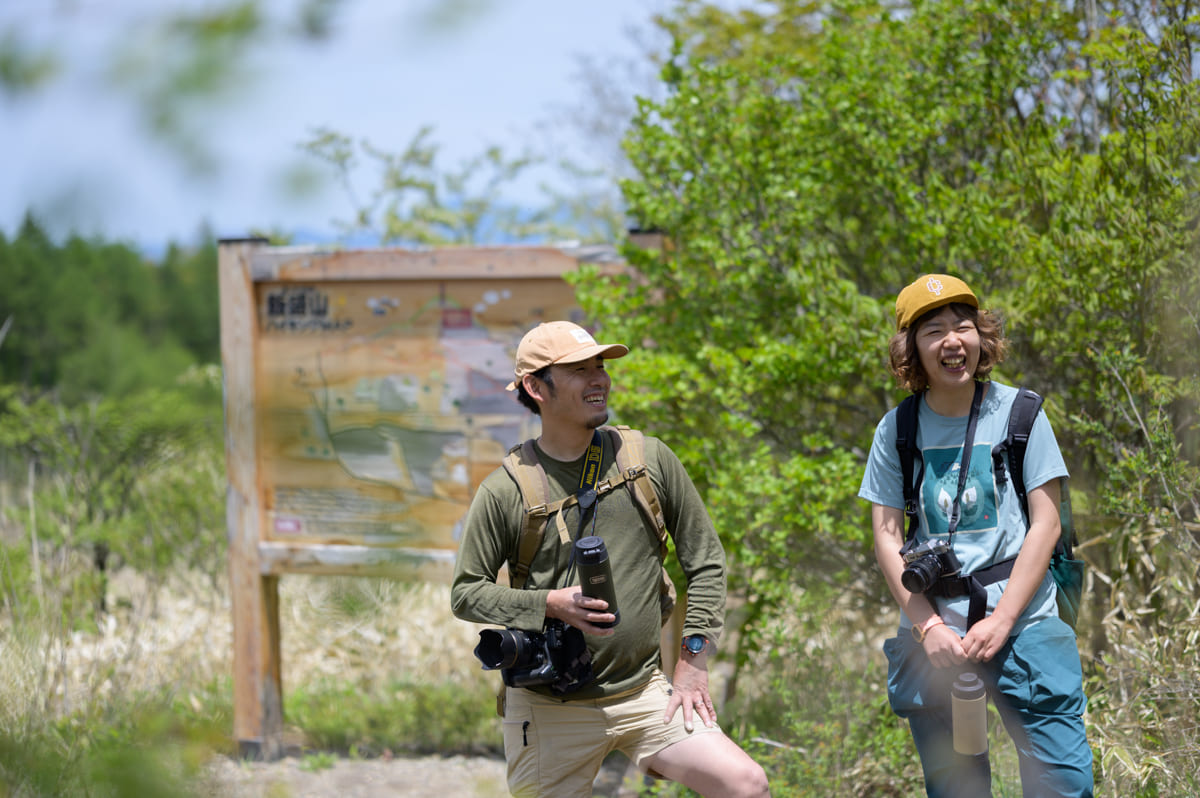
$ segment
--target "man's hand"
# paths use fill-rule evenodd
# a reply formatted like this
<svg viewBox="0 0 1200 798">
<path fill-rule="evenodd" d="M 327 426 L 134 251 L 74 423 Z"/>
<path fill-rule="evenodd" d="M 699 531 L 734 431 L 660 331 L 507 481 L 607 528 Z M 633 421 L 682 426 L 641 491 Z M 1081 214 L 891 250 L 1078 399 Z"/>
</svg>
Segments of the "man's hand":
<svg viewBox="0 0 1200 798">
<path fill-rule="evenodd" d="M 613 613 L 607 612 L 608 604 L 602 599 L 590 598 L 583 595 L 578 585 L 549 591 L 546 602 L 546 617 L 555 618 L 579 629 L 586 634 L 598 636 L 611 636 L 616 630 L 611 627 L 606 628 L 593 625 L 597 623 L 611 623 L 617 619 Z"/>
<path fill-rule="evenodd" d="M 706 651 L 694 656 L 684 653 L 676 664 L 672 681 L 673 689 L 663 720 L 664 724 L 669 723 L 678 709 L 682 707 L 685 729 L 690 733 L 693 728 L 693 712 L 697 713 L 705 726 L 712 727 L 716 720 L 716 714 L 708 688 L 707 660 L 708 652 Z"/>
</svg>

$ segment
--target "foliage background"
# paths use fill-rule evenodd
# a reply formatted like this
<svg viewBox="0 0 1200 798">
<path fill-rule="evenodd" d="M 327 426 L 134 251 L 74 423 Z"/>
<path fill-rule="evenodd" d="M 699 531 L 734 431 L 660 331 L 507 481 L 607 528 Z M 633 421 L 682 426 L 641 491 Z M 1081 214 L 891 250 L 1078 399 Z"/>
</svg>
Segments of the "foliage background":
<svg viewBox="0 0 1200 798">
<path fill-rule="evenodd" d="M 642 344 L 621 368 L 631 414 L 675 444 L 702 487 L 737 563 L 738 586 L 747 599 L 742 656 L 748 660 L 787 643 L 776 631 L 784 617 L 822 624 L 817 607 L 840 603 L 865 617 L 887 604 L 868 555 L 869 522 L 855 495 L 876 420 L 899 399 L 885 368 L 891 301 L 902 286 L 922 271 L 960 274 L 1006 316 L 1014 350 L 997 377 L 1042 391 L 1070 466 L 1077 518 L 1091 575 L 1083 635 L 1100 781 L 1115 792 L 1195 790 L 1194 691 L 1127 681 L 1142 665 L 1175 672 L 1162 658 L 1196 622 L 1198 336 L 1197 173 L 1197 19 L 1189 4 L 938 2 L 892 8 L 876 3 L 782 3 L 783 14 L 725 14 L 695 2 L 669 23 L 676 45 L 661 74 L 671 90 L 664 102 L 642 102 L 626 143 L 638 177 L 622 184 L 632 218 L 665 236 L 659 251 L 625 250 L 638 275 L 610 280 L 599 290 L 585 277 L 585 302 L 608 337 Z M 1121 705 L 1137 694 L 1146 734 Z"/>
<path fill-rule="evenodd" d="M 1080 634 L 1099 793 L 1191 796 L 1200 786 L 1197 542 L 1200 531 L 1200 228 L 1197 11 L 1189 2 L 777 2 L 739 9 L 684 0 L 657 21 L 672 45 L 657 56 L 661 83 L 640 99 L 624 141 L 628 162 L 621 190 L 630 225 L 662 234 L 658 248 L 623 247 L 636 273 L 610 278 L 582 271 L 575 287 L 605 336 L 634 345 L 616 377 L 621 420 L 651 430 L 677 450 L 704 494 L 730 558 L 732 644 L 722 650 L 723 721 L 767 766 L 777 795 L 918 795 L 921 779 L 906 729 L 887 710 L 879 643 L 894 624 L 894 610 L 872 562 L 867 508 L 854 497 L 875 423 L 899 398 L 884 357 L 895 293 L 919 272 L 958 273 L 1006 317 L 1012 353 L 995 376 L 1040 390 L 1067 460 L 1088 581 Z M 153 262 L 124 245 L 74 237 L 55 243 L 32 218 L 11 240 L 0 237 L 0 582 L 10 686 L 0 699 L 0 782 L 16 794 L 73 794 L 100 782 L 122 795 L 150 789 L 125 782 L 135 770 L 167 795 L 191 788 L 214 750 L 228 752 L 228 688 L 215 665 L 155 639 L 153 620 L 179 595 L 225 594 L 223 491 L 215 246 L 175 247 Z M 479 674 L 365 665 L 402 635 L 406 595 L 380 582 L 296 583 L 294 624 L 324 657 L 289 675 L 286 714 L 307 747 L 367 757 L 385 750 L 492 750 L 497 737 Z M 610 241 L 619 219 L 615 207 L 552 195 L 543 209 L 514 217 L 500 190 L 524 162 L 493 151 L 478 160 L 483 188 L 433 166 L 436 149 L 423 135 L 394 156 L 324 131 L 306 146 L 336 171 L 354 154 L 379 157 L 381 188 L 350 208 L 347 230 L 373 229 L 391 243 L 485 242 L 495 218 L 531 236 L 559 234 L 565 224 Z M 470 630 L 445 616 L 446 646 L 469 662 Z M 415 690 L 438 696 L 448 722 L 424 737 L 431 705 L 407 700 Z M 999 767 L 998 792 L 1015 794 L 1016 776 Z M 170 667 L 132 668 L 158 650 Z M 363 635 L 351 646 L 334 629 Z"/>
</svg>

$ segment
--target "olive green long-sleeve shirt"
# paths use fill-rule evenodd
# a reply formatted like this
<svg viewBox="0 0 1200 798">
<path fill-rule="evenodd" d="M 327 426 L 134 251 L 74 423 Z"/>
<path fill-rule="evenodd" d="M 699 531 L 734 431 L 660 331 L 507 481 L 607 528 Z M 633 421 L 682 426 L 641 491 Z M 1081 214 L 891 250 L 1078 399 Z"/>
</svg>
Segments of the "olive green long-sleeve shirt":
<svg viewBox="0 0 1200 798">
<path fill-rule="evenodd" d="M 548 590 L 563 587 L 572 543 L 562 544 L 551 519 L 522 591 L 495 582 L 502 565 L 515 563 L 523 520 L 523 506 L 518 486 L 502 467 L 482 481 L 466 517 L 452 581 L 452 612 L 461 619 L 532 631 L 543 629 Z M 582 535 L 600 535 L 608 550 L 621 620 L 610 637 L 584 636 L 594 659 L 595 679 L 567 699 L 591 699 L 623 692 L 646 682 L 659 662 L 661 618 L 659 595 L 661 580 L 658 538 L 645 522 L 628 489 L 623 484 L 598 500 L 594 526 L 590 523 Z M 659 439 L 645 436 L 645 460 L 687 583 L 687 609 L 683 635 L 700 634 L 717 644 L 723 625 L 726 584 L 724 551 L 697 490 L 676 455 Z M 584 457 L 568 464 L 552 459 L 539 448 L 537 453 L 548 477 L 551 503 L 578 490 Z M 606 440 L 600 480 L 618 478 L 614 455 Z M 565 519 L 573 540 L 579 538 L 579 508 L 571 507 Z M 570 584 L 578 585 L 577 568 Z M 547 686 L 532 689 L 551 694 Z"/>
</svg>

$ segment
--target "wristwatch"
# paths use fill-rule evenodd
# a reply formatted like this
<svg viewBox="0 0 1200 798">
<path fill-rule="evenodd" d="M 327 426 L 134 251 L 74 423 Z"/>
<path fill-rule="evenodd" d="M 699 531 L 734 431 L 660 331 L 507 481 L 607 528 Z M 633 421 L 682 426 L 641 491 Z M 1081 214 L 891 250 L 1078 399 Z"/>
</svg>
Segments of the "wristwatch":
<svg viewBox="0 0 1200 798">
<path fill-rule="evenodd" d="M 944 623 L 943 619 L 938 614 L 933 614 L 921 625 L 914 624 L 911 629 L 913 637 L 917 643 L 922 643 L 930 630 L 935 627 Z"/>
<path fill-rule="evenodd" d="M 694 634 L 683 638 L 682 643 L 683 651 L 693 657 L 699 655 L 708 646 L 708 640 L 702 635 Z"/>
</svg>

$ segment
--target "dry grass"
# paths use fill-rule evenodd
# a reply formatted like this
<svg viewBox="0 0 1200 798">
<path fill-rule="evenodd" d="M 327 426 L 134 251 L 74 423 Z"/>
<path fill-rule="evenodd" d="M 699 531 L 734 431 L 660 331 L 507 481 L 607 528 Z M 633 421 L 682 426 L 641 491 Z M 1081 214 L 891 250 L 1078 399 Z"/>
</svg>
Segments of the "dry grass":
<svg viewBox="0 0 1200 798">
<path fill-rule="evenodd" d="M 411 584 L 381 579 L 293 576 L 281 579 L 281 627 L 284 684 L 300 684 L 326 677 L 356 680 L 363 683 L 378 683 L 402 677 L 418 682 L 458 683 L 495 678 L 482 672 L 473 652 L 481 626 L 460 621 L 451 614 L 448 584 Z"/>
<path fill-rule="evenodd" d="M 205 690 L 232 675 L 232 610 L 223 575 L 177 574 L 166 585 L 151 584 L 129 571 L 112 578 L 110 611 L 97 627 L 83 632 L 53 625 L 12 624 L 10 614 L 0 635 L 0 731 L 16 738 L 45 722 L 75 714 L 103 718 L 103 709 L 146 695 L 182 698 L 199 713 L 207 709 Z M 404 583 L 381 579 L 288 575 L 280 581 L 283 682 L 285 693 L 305 685 L 340 682 L 362 689 L 396 683 L 443 684 L 495 687 L 496 675 L 483 672 L 473 654 L 479 626 L 456 620 L 449 611 L 449 585 Z M 1145 784 L 1195 785 L 1194 774 L 1184 773 L 1197 759 L 1196 688 L 1197 603 L 1185 590 L 1172 594 L 1180 622 L 1169 635 L 1157 635 L 1140 625 L 1104 619 L 1113 643 L 1092 684 L 1093 700 L 1090 723 L 1102 784 L 1120 785 L 1133 795 Z M 866 671 L 869 660 L 880 666 L 879 644 L 896 620 L 890 612 L 871 623 L 855 622 L 850 608 L 833 608 L 823 624 L 808 637 L 791 623 L 770 632 L 777 645 L 760 653 L 738 677 L 739 700 L 757 705 L 779 701 L 773 687 L 789 684 L 800 701 L 815 678 L 880 680 L 879 667 Z M 720 692 L 730 674 L 725 658 L 714 674 L 714 688 Z M 863 684 L 864 694 L 882 695 L 884 684 Z M 44 617 L 62 617 L 61 607 L 51 607 Z"/>
<path fill-rule="evenodd" d="M 0 687 L 0 729 L 17 730 L 29 723 L 64 717 L 137 695 L 160 695 L 202 686 L 232 674 L 232 608 L 222 579 L 216 580 L 222 589 L 213 592 L 211 579 L 201 575 L 177 575 L 167 585 L 153 586 L 133 572 L 121 571 L 110 582 L 111 609 L 94 629 L 79 632 L 44 623 L 36 632 L 29 623 L 6 629 L 0 649 L 0 666 L 7 675 Z M 283 681 L 285 688 L 327 679 L 350 680 L 363 685 L 399 680 L 421 683 L 487 680 L 472 653 L 479 627 L 456 620 L 449 611 L 449 586 L 438 584 L 406 584 L 379 579 L 291 576 L 281 579 L 280 592 Z M 53 607 L 45 617 L 62 617 Z"/>
</svg>

